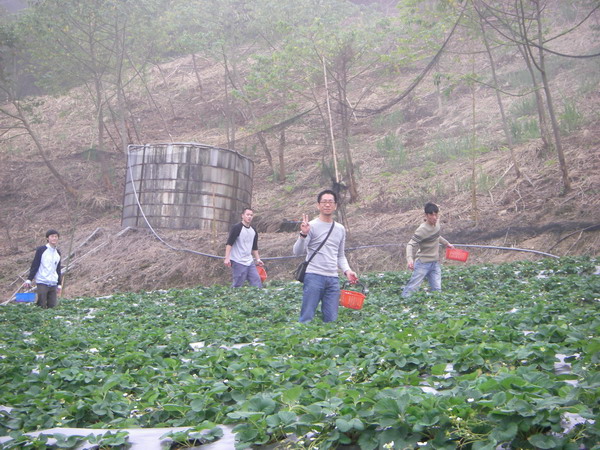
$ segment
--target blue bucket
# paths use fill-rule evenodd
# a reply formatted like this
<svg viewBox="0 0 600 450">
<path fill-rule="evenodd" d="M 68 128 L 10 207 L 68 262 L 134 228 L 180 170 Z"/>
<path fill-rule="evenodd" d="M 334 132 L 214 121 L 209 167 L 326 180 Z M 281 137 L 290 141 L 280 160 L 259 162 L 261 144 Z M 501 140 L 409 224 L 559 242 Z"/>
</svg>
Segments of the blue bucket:
<svg viewBox="0 0 600 450">
<path fill-rule="evenodd" d="M 34 302 L 35 300 L 36 295 L 33 291 L 29 293 L 17 293 L 15 294 L 15 298 L 16 302 Z"/>
</svg>

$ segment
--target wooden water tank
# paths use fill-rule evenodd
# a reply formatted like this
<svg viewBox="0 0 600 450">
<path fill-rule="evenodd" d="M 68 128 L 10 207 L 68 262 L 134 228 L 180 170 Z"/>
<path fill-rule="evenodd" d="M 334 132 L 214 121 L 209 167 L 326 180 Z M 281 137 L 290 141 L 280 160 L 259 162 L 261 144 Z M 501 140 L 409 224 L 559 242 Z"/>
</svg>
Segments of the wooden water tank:
<svg viewBox="0 0 600 450">
<path fill-rule="evenodd" d="M 128 149 L 128 166 L 123 203 L 122 226 L 147 227 L 145 216 L 152 228 L 187 229 L 208 229 L 220 231 L 228 231 L 231 225 L 238 221 L 243 208 L 251 206 L 253 164 L 252 160 L 232 150 L 192 143 L 130 145 Z"/>
</svg>

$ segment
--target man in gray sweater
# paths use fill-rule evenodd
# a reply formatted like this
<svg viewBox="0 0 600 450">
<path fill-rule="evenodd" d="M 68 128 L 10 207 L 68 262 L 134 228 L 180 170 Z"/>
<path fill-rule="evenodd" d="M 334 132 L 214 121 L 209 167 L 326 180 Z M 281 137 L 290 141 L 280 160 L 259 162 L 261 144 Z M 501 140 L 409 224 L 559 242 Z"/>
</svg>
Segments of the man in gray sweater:
<svg viewBox="0 0 600 450">
<path fill-rule="evenodd" d="M 425 220 L 417 229 L 407 245 L 406 250 L 407 268 L 413 272 L 410 280 L 403 290 L 402 297 L 407 298 L 411 296 L 419 287 L 425 277 L 427 277 L 431 291 L 441 291 L 441 266 L 439 260 L 439 243 L 450 248 L 455 248 L 449 242 L 440 235 L 440 226 L 438 222 L 439 209 L 436 204 L 430 202 L 424 205 Z"/>
<path fill-rule="evenodd" d="M 299 322 L 304 323 L 311 321 L 314 317 L 318 304 L 322 303 L 321 307 L 323 322 L 331 322 L 336 320 L 338 315 L 340 292 L 338 273 L 338 268 L 342 271 L 350 283 L 356 283 L 358 278 L 355 272 L 351 270 L 345 255 L 345 245 L 346 231 L 343 225 L 334 221 L 333 215 L 337 207 L 337 194 L 331 190 L 326 190 L 319 193 L 317 199 L 318 217 L 309 222 L 308 214 L 303 215 L 300 234 L 293 247 L 293 254 L 297 256 L 307 254 L 307 260 L 311 257 L 326 237 L 332 227 L 331 233 L 324 244 L 308 265 L 304 279 L 303 298 Z"/>
</svg>

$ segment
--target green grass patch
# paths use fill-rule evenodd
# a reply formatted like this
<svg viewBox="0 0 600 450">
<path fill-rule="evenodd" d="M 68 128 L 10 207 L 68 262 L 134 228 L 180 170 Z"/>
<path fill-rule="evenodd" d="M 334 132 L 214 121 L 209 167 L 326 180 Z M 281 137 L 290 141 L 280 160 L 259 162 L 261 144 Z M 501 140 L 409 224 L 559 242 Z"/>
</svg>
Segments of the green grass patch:
<svg viewBox="0 0 600 450">
<path fill-rule="evenodd" d="M 559 122 L 560 130 L 562 135 L 568 135 L 572 133 L 581 127 L 584 123 L 584 116 L 579 110 L 575 101 L 573 100 L 568 100 L 563 106 L 562 111 L 559 116 Z"/>
<path fill-rule="evenodd" d="M 496 185 L 497 179 L 491 175 L 485 173 L 478 170 L 475 181 L 476 183 L 477 192 L 486 192 Z M 464 177 L 460 178 L 456 178 L 454 182 L 455 190 L 457 192 L 461 192 L 470 191 L 472 187 L 473 182 L 472 177 Z M 501 186 L 503 185 L 502 181 L 498 184 Z"/>
<path fill-rule="evenodd" d="M 540 137 L 540 132 L 538 120 L 535 118 L 522 117 L 515 120 L 509 120 L 510 131 L 514 139 L 515 143 L 522 143 L 532 139 L 536 139 Z"/>
<path fill-rule="evenodd" d="M 510 85 L 510 87 L 514 89 L 519 88 L 531 88 L 532 84 L 531 73 L 526 69 L 519 70 L 513 71 L 504 75 L 503 79 Z"/>
<path fill-rule="evenodd" d="M 406 272 L 363 275 L 369 289 L 363 310 L 342 309 L 336 323 L 297 324 L 301 298 L 301 284 L 289 282 L 271 282 L 266 289 L 210 287 L 65 300 L 56 309 L 42 310 L 32 305 L 16 304 L 0 307 L 0 404 L 13 410 L 0 412 L 0 433 L 25 448 L 24 432 L 55 427 L 108 428 L 199 426 L 210 429 L 214 424 L 233 423 L 240 448 L 277 442 L 292 432 L 299 439 L 294 448 L 332 448 L 345 444 L 358 444 L 361 449 L 410 448 L 591 448 L 600 440 L 600 429 L 589 421 L 599 418 L 600 382 L 600 276 L 596 275 L 598 260 L 588 258 L 566 258 L 498 265 L 454 266 L 444 269 L 444 292 L 431 294 L 422 290 L 407 301 L 399 296 L 410 275 Z M 568 429 L 561 424 L 566 415 L 579 418 L 578 425 Z M 123 435 L 105 436 L 106 441 L 125 442 Z M 178 436 L 182 442 L 195 436 Z"/>
<path fill-rule="evenodd" d="M 473 154 L 479 155 L 488 152 L 489 148 L 484 147 L 477 142 L 472 142 L 471 138 L 467 136 L 463 136 L 455 138 L 441 139 L 437 140 L 426 150 L 427 158 L 436 163 L 441 164 L 445 162 L 473 156 Z"/>
<path fill-rule="evenodd" d="M 510 108 L 510 115 L 516 118 L 531 116 L 537 116 L 537 105 L 535 97 L 532 93 L 521 100 L 514 103 Z"/>
<path fill-rule="evenodd" d="M 376 116 L 374 120 L 374 125 L 380 129 L 387 130 L 395 128 L 399 126 L 405 122 L 404 112 L 399 110 L 400 111 L 394 111 L 389 113 Z"/>
<path fill-rule="evenodd" d="M 406 151 L 400 139 L 396 136 L 392 134 L 388 134 L 382 139 L 376 142 L 378 153 L 385 158 L 386 164 L 390 170 L 397 173 L 401 171 L 405 168 L 407 157 Z"/>
</svg>

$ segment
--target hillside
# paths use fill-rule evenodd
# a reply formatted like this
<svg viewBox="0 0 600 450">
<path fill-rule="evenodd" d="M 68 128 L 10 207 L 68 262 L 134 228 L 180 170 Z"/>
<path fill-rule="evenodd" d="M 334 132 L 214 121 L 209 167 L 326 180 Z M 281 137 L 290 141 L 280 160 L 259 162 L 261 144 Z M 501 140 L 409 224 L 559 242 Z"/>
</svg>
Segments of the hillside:
<svg viewBox="0 0 600 450">
<path fill-rule="evenodd" d="M 573 189 L 564 195 L 556 154 L 542 152 L 540 139 L 527 139 L 513 148 L 524 176 L 516 180 L 505 145 L 494 92 L 483 84 L 471 89 L 461 84 L 440 100 L 430 75 L 409 97 L 384 114 L 354 120 L 351 147 L 358 169 L 359 201 L 344 206 L 351 266 L 361 273 L 388 270 L 404 270 L 404 245 L 421 219 L 421 204 L 430 200 L 440 203 L 444 236 L 455 244 L 488 245 L 532 249 L 557 255 L 596 255 L 600 254 L 600 102 L 597 57 L 590 61 L 557 63 L 552 83 L 562 102 L 574 98 L 581 118 L 563 141 Z M 56 167 L 80 192 L 79 202 L 66 195 L 26 137 L 16 137 L 0 148 L 0 227 L 3 238 L 0 244 L 0 297 L 6 300 L 15 290 L 30 264 L 35 246 L 42 244 L 44 231 L 52 226 L 62 232 L 60 247 L 70 257 L 65 293 L 67 297 L 105 295 L 110 293 L 229 283 L 229 275 L 221 260 L 167 247 L 146 230 L 122 230 L 119 220 L 127 160 L 116 144 L 102 152 L 90 147 L 93 123 L 87 112 L 93 109 L 81 90 L 64 97 L 46 98 L 38 113 L 46 119 L 36 126 Z M 289 279 L 296 259 L 272 259 L 290 255 L 295 236 L 293 231 L 278 232 L 284 222 L 297 219 L 304 213 L 313 214 L 316 192 L 331 187 L 331 180 L 321 169 L 324 158 L 323 144 L 314 137 L 314 116 L 288 127 L 285 154 L 287 177 L 284 184 L 273 180 L 272 172 L 250 128 L 240 127 L 235 148 L 255 161 L 253 205 L 260 234 L 261 255 L 266 262 L 271 279 Z M 201 69 L 202 91 L 197 86 L 190 56 L 165 63 L 149 77 L 155 108 L 141 89 L 133 103 L 136 132 L 144 143 L 167 142 L 193 142 L 224 147 L 227 141 L 220 125 L 223 73 L 219 66 L 205 62 Z M 162 239 L 175 248 L 222 256 L 226 234 L 201 231 L 157 230 Z M 469 263 L 496 262 L 541 257 L 530 253 L 473 249 Z M 377 148 L 385 136 L 396 136 L 407 155 L 398 165 Z M 572 53 L 587 53 L 591 46 L 591 30 L 583 30 L 563 44 Z M 407 70 L 386 81 L 400 92 L 414 80 L 415 70 Z M 473 131 L 483 151 L 472 157 L 462 148 L 463 139 Z M 390 94 L 383 89 L 374 89 L 368 101 L 381 105 Z M 465 62 L 449 59 L 443 63 L 447 71 L 456 70 Z M 509 57 L 499 69 L 509 74 L 517 70 Z M 475 166 L 477 191 L 474 198 L 470 178 Z M 487 66 L 483 57 L 476 63 L 483 74 Z M 508 99 L 515 109 L 523 102 L 519 99 Z M 269 111 L 269 103 L 257 106 L 257 111 Z M 267 139 L 275 146 L 277 135 Z"/>
</svg>

